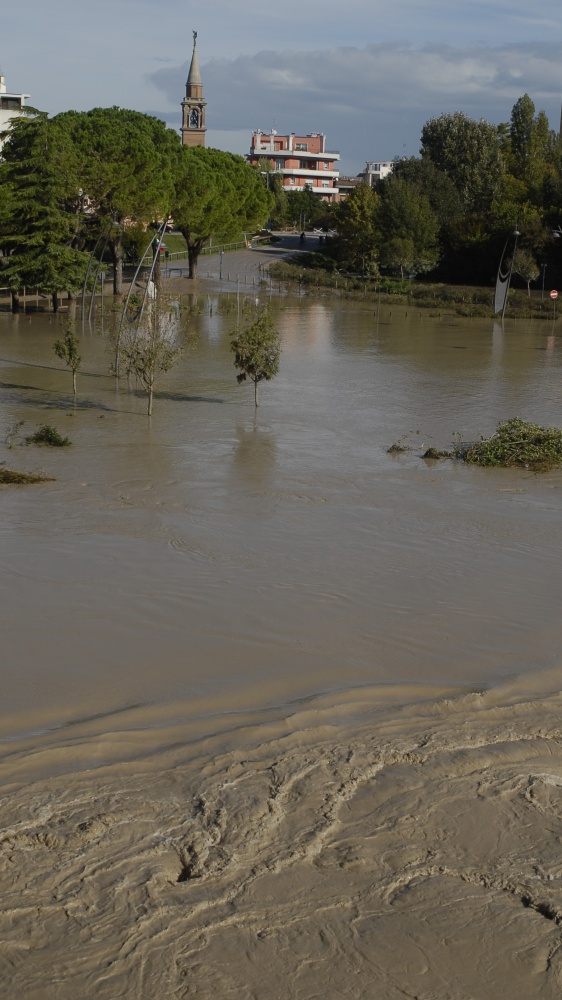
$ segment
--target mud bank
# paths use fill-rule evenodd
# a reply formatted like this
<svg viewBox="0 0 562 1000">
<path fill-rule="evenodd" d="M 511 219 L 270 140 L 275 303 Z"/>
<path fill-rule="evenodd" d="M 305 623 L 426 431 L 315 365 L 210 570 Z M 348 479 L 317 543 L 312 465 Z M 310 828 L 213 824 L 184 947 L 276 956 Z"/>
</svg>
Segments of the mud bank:
<svg viewBox="0 0 562 1000">
<path fill-rule="evenodd" d="M 522 998 L 559 996 L 561 985 L 562 862 L 560 858 L 562 765 L 561 694 L 547 694 L 532 698 L 522 682 L 491 691 L 451 694 L 411 704 L 399 704 L 396 689 L 353 691 L 301 704 L 290 714 L 241 720 L 228 732 L 191 741 L 183 723 L 169 719 L 157 730 L 99 731 L 96 737 L 77 730 L 49 747 L 42 736 L 4 757 L 1 778 L 12 790 L 3 794 L 0 851 L 0 990 L 13 997 L 72 1000 L 78 996 L 106 998 L 221 997 L 306 1000 L 313 997 Z M 35 780 L 46 755 L 59 776 Z"/>
</svg>

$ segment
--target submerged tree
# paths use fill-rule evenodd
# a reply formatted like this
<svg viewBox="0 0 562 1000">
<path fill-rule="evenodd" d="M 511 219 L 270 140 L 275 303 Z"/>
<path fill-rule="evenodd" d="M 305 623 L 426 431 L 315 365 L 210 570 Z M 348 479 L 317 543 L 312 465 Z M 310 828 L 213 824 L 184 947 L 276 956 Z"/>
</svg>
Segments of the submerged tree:
<svg viewBox="0 0 562 1000">
<path fill-rule="evenodd" d="M 77 392 L 76 379 L 76 375 L 81 365 L 81 357 L 78 352 L 79 342 L 74 333 L 74 325 L 72 320 L 68 319 L 63 325 L 64 337 L 60 340 L 55 341 L 53 348 L 55 353 L 66 365 L 70 370 L 72 374 L 73 386 L 73 393 L 75 396 Z"/>
<path fill-rule="evenodd" d="M 178 322 L 178 312 L 173 306 L 165 305 L 157 299 L 150 304 L 143 322 L 138 327 L 129 327 L 124 334 L 121 349 L 129 373 L 137 378 L 148 397 L 147 408 L 148 417 L 152 415 L 154 387 L 159 378 L 173 367 L 180 358 L 182 351 L 177 342 Z"/>
<path fill-rule="evenodd" d="M 249 378 L 254 384 L 254 403 L 258 407 L 258 383 L 263 380 L 270 380 L 278 373 L 280 356 L 280 336 L 270 316 L 264 313 L 255 323 L 243 330 L 236 330 L 231 342 L 231 349 L 235 354 L 234 366 L 240 370 L 237 380 L 239 384 Z"/>
</svg>

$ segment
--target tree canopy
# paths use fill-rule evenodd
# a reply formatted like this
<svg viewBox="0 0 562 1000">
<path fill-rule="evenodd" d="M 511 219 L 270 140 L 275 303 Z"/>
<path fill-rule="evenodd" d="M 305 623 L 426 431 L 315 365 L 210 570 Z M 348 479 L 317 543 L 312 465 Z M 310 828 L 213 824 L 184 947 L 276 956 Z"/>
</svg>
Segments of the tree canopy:
<svg viewBox="0 0 562 1000">
<path fill-rule="evenodd" d="M 56 117 L 54 121 L 68 135 L 80 166 L 80 186 L 88 195 L 93 205 L 96 219 L 108 235 L 108 246 L 114 263 L 114 293 L 122 294 L 122 278 L 123 240 L 125 227 L 140 223 L 146 225 L 169 214 L 174 195 L 174 161 L 181 147 L 179 137 L 157 118 L 118 107 L 96 108 L 86 113 L 68 112 Z"/>
<path fill-rule="evenodd" d="M 172 203 L 172 212 L 174 223 L 187 242 L 190 276 L 195 277 L 198 257 L 212 236 L 217 241 L 226 242 L 238 239 L 244 232 L 264 224 L 272 199 L 264 185 L 260 174 L 240 156 L 210 148 L 185 146 L 180 148 L 175 164 L 175 187 Z"/>
<path fill-rule="evenodd" d="M 75 290 L 82 287 L 90 254 L 99 236 L 110 254 L 114 267 L 114 293 L 122 294 L 123 255 L 128 233 L 138 248 L 142 231 L 173 213 L 175 223 L 186 238 L 192 277 L 199 253 L 211 237 L 225 242 L 238 239 L 244 231 L 264 224 L 271 201 L 258 172 L 241 157 L 211 149 L 182 147 L 178 135 L 157 118 L 114 106 L 83 112 L 69 111 L 51 118 L 41 111 L 16 119 L 3 149 L 4 160 L 0 165 L 0 264 L 4 282 L 15 292 L 26 286 L 55 294 L 59 290 Z"/>
<path fill-rule="evenodd" d="M 270 381 L 278 372 L 280 360 L 280 336 L 271 317 L 265 312 L 254 323 L 242 330 L 236 330 L 231 340 L 231 349 L 234 354 L 234 366 L 239 369 L 240 373 L 237 377 L 239 383 L 244 382 L 248 376 L 254 385 L 254 404 L 258 407 L 258 383 L 264 380 Z"/>
<path fill-rule="evenodd" d="M 380 202 L 380 197 L 368 184 L 359 184 L 345 200 L 336 205 L 333 211 L 333 217 L 338 234 L 336 242 L 336 253 L 341 263 L 351 270 L 365 273 L 376 271 L 379 253 L 379 242 L 377 220 L 377 212 Z"/>
<path fill-rule="evenodd" d="M 504 169 L 498 138 L 498 128 L 483 119 L 474 121 L 460 111 L 452 114 L 445 114 L 429 120 L 422 129 L 421 148 L 422 157 L 429 157 L 435 166 L 451 178 L 461 197 L 466 210 L 481 210 L 490 206 L 500 187 Z"/>
<path fill-rule="evenodd" d="M 10 287 L 15 296 L 24 287 L 37 287 L 44 293 L 56 295 L 58 289 L 79 289 L 84 279 L 88 258 L 80 249 L 80 193 L 78 159 L 68 137 L 45 113 L 16 118 L 3 149 L 3 160 L 0 164 L 0 246 L 2 250 L 0 265 L 1 281 Z"/>
<path fill-rule="evenodd" d="M 368 273 L 367 262 L 377 261 L 382 273 L 430 274 L 435 280 L 492 284 L 506 236 L 516 225 L 521 233 L 519 264 L 524 282 L 536 281 L 543 263 L 552 279 L 561 263 L 550 233 L 559 226 L 562 200 L 561 146 L 558 134 L 550 129 L 544 111 L 538 111 L 527 93 L 513 105 L 509 122 L 497 126 L 482 119 L 474 120 L 461 111 L 431 118 L 422 128 L 420 156 L 396 160 L 390 176 L 376 183 L 373 191 L 360 184 L 332 213 L 337 233 L 328 252 L 337 257 L 340 266 L 352 272 Z"/>
<path fill-rule="evenodd" d="M 377 213 L 379 229 L 380 252 L 381 262 L 392 270 L 399 270 L 403 278 L 405 270 L 409 272 L 422 273 L 433 270 L 438 262 L 440 254 L 438 242 L 439 222 L 428 198 L 417 183 L 403 179 L 391 177 L 385 188 Z"/>
</svg>

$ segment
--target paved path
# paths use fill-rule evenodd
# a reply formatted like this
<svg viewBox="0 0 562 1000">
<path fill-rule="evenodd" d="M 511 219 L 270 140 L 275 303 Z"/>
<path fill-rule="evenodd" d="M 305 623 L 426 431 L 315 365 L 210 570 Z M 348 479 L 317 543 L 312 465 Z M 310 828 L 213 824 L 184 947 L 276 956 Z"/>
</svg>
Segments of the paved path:
<svg viewBox="0 0 562 1000">
<path fill-rule="evenodd" d="M 318 238 L 311 235 L 306 238 L 304 245 L 300 245 L 300 235 L 289 235 L 279 233 L 279 242 L 250 249 L 242 249 L 224 253 L 222 260 L 222 281 L 220 277 L 221 263 L 219 254 L 200 256 L 199 261 L 197 283 L 204 281 L 220 282 L 223 286 L 229 284 L 255 285 L 266 275 L 270 264 L 297 253 L 318 248 Z M 177 261 L 170 264 L 167 271 L 170 278 L 186 277 L 188 270 L 187 261 Z"/>
</svg>

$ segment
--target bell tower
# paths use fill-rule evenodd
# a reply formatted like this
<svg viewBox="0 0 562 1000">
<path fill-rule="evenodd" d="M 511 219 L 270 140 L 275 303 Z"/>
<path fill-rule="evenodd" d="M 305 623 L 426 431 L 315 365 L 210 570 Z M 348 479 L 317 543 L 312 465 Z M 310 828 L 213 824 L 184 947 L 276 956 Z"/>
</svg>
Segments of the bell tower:
<svg viewBox="0 0 562 1000">
<path fill-rule="evenodd" d="M 197 32 L 193 31 L 193 53 L 186 86 L 186 95 L 182 103 L 182 116 L 181 137 L 182 145 L 192 146 L 205 146 L 205 114 L 206 102 L 203 98 L 203 89 L 196 48 L 197 40 Z"/>
</svg>

